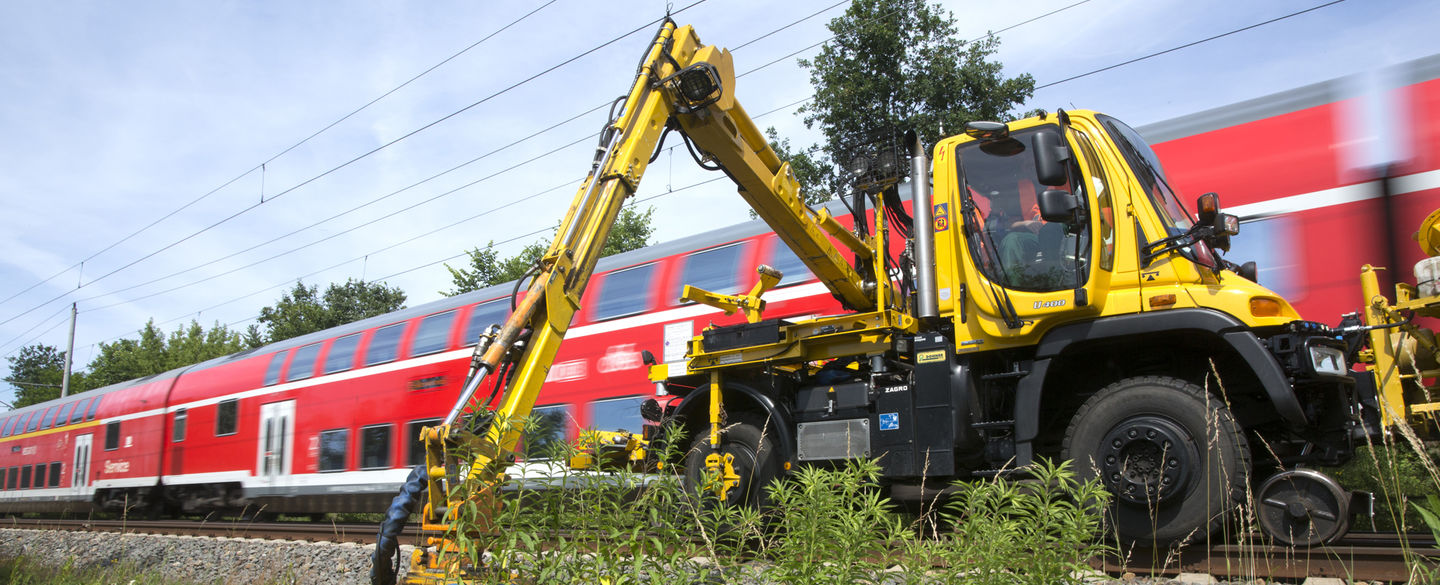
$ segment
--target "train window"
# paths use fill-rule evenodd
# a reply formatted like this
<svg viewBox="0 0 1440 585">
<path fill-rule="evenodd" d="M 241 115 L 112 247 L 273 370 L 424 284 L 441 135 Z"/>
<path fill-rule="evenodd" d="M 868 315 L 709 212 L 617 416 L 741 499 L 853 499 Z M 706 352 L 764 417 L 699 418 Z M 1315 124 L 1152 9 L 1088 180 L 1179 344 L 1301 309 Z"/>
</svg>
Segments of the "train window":
<svg viewBox="0 0 1440 585">
<path fill-rule="evenodd" d="M 361 334 L 357 333 L 338 338 L 333 341 L 324 365 L 324 373 L 329 374 L 347 371 L 353 367 L 355 353 Z"/>
<path fill-rule="evenodd" d="M 556 449 L 566 441 L 567 422 L 572 419 L 567 405 L 537 406 L 532 411 L 531 418 L 534 426 L 529 426 L 524 434 L 524 444 L 522 452 L 527 459 L 549 459 L 558 454 Z"/>
<path fill-rule="evenodd" d="M 19 417 L 8 417 L 3 424 L 3 430 L 0 430 L 0 437 L 6 437 L 10 436 L 12 430 Z"/>
<path fill-rule="evenodd" d="M 120 421 L 114 421 L 107 424 L 106 431 L 105 450 L 110 451 L 118 449 L 120 444 Z"/>
<path fill-rule="evenodd" d="M 271 361 L 267 368 L 264 381 L 264 385 L 268 386 L 276 384 L 280 382 L 282 369 L 288 352 L 281 351 L 276 353 L 272 356 Z"/>
<path fill-rule="evenodd" d="M 175 411 L 172 429 L 172 442 L 184 442 L 188 416 L 186 408 Z"/>
<path fill-rule="evenodd" d="M 58 427 L 66 425 L 71 412 L 76 403 L 74 402 L 69 402 L 61 406 L 55 420 L 55 426 Z"/>
<path fill-rule="evenodd" d="M 42 463 L 34 465 L 34 488 L 42 488 L 46 487 L 46 474 L 45 476 L 46 465 Z"/>
<path fill-rule="evenodd" d="M 20 477 L 20 471 L 18 467 L 11 467 L 9 470 L 9 474 L 6 485 L 6 489 L 11 490 L 17 489 Z"/>
<path fill-rule="evenodd" d="M 238 402 L 234 399 L 218 402 L 217 407 L 216 430 L 214 435 L 219 436 L 231 435 L 236 433 L 238 425 Z"/>
<path fill-rule="evenodd" d="M 29 465 L 20 467 L 21 477 L 19 488 L 22 489 L 30 489 L 32 468 Z"/>
<path fill-rule="evenodd" d="M 612 431 L 624 430 L 634 433 L 639 433 L 643 431 L 643 420 L 640 413 L 640 405 L 645 399 L 644 395 L 614 399 L 593 401 L 590 406 L 590 423 L 589 428 L 597 430 Z"/>
<path fill-rule="evenodd" d="M 477 341 L 479 335 L 489 326 L 502 324 L 509 314 L 511 307 L 507 298 L 478 305 L 472 310 L 461 345 L 474 345 Z"/>
<path fill-rule="evenodd" d="M 410 355 L 417 356 L 438 352 L 447 348 L 455 310 L 427 316 L 421 320 L 415 337 Z"/>
<path fill-rule="evenodd" d="M 52 406 L 47 408 L 41 416 L 42 420 L 40 430 L 45 430 L 51 428 L 54 422 L 54 416 L 58 410 L 58 406 Z"/>
<path fill-rule="evenodd" d="M 780 271 L 784 275 L 777 287 L 783 287 L 815 279 L 810 271 L 794 252 L 782 241 L 776 238 L 772 246 L 771 258 L 766 264 Z"/>
<path fill-rule="evenodd" d="M 25 432 L 31 432 L 37 430 L 40 422 L 42 413 L 37 411 L 38 412 L 32 412 L 28 419 L 27 423 L 25 427 Z"/>
<path fill-rule="evenodd" d="M 295 351 L 286 376 L 287 381 L 293 381 L 307 379 L 314 375 L 316 362 L 322 343 L 314 343 L 299 348 Z"/>
<path fill-rule="evenodd" d="M 91 421 L 95 419 L 97 412 L 104 397 L 102 396 L 94 398 L 85 416 L 85 421 Z"/>
<path fill-rule="evenodd" d="M 0 489 L 8 489 L 6 487 L 8 480 L 8 475 L 9 469 L 0 468 Z"/>
<path fill-rule="evenodd" d="M 366 353 L 365 365 L 369 366 L 392 361 L 396 359 L 398 350 L 399 342 L 404 330 L 405 323 L 398 323 L 380 328 L 374 332 Z"/>
<path fill-rule="evenodd" d="M 426 463 L 424 445 L 420 438 L 420 433 L 423 428 L 429 426 L 434 426 L 440 423 L 443 419 L 435 418 L 407 422 L 405 436 L 408 443 L 406 465 L 413 466 Z"/>
<path fill-rule="evenodd" d="M 649 308 L 649 293 L 656 264 L 652 263 L 631 268 L 611 272 L 605 277 L 595 307 L 594 320 L 602 320 L 640 313 Z"/>
<path fill-rule="evenodd" d="M 742 288 L 737 278 L 741 256 L 744 248 L 740 243 L 736 243 L 691 254 L 684 258 L 681 278 L 670 300 L 679 299 L 685 285 L 689 285 L 719 294 L 733 294 Z"/>
<path fill-rule="evenodd" d="M 319 436 L 319 455 L 318 468 L 320 472 L 342 471 L 346 470 L 346 452 L 348 440 L 348 429 L 333 429 L 335 430 L 322 431 Z"/>
<path fill-rule="evenodd" d="M 49 468 L 49 475 L 48 484 L 52 487 L 59 487 L 60 480 L 61 466 L 61 462 L 51 462 Z"/>
<path fill-rule="evenodd" d="M 389 468 L 391 461 L 391 444 L 392 425 L 385 424 L 360 428 L 361 469 Z"/>
<path fill-rule="evenodd" d="M 81 422 L 84 418 L 86 408 L 92 400 L 92 398 L 85 398 L 78 403 L 72 414 L 69 422 L 73 424 Z"/>
</svg>

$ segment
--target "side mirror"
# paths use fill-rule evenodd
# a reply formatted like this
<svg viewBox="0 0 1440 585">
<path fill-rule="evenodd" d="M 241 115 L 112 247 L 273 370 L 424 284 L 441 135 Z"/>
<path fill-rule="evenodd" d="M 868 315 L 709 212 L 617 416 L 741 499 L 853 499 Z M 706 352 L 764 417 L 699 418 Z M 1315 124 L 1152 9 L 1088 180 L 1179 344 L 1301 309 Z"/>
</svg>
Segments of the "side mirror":
<svg viewBox="0 0 1440 585">
<path fill-rule="evenodd" d="M 1076 196 L 1067 191 L 1055 189 L 1047 189 L 1041 193 L 1037 202 L 1042 219 L 1048 222 L 1069 222 L 1073 220 L 1078 204 Z"/>
<path fill-rule="evenodd" d="M 1258 278 L 1257 276 L 1258 270 L 1256 262 L 1252 261 L 1247 261 L 1238 267 L 1237 272 L 1242 278 L 1258 283 Z"/>
<path fill-rule="evenodd" d="M 1063 144 L 1063 139 L 1057 131 L 1042 130 L 1032 135 L 1032 147 L 1038 182 L 1046 186 L 1061 186 L 1067 183 L 1065 163 L 1070 157 L 1069 149 Z"/>
</svg>

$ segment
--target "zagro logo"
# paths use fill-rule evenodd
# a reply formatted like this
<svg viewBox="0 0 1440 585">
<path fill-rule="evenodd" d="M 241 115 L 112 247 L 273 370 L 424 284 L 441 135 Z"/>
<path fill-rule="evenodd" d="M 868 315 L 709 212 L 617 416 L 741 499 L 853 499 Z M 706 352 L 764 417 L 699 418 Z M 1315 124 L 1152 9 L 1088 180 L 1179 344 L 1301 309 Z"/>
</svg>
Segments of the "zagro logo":
<svg viewBox="0 0 1440 585">
<path fill-rule="evenodd" d="M 1033 308 L 1036 309 L 1061 307 L 1066 304 L 1066 300 L 1062 299 L 1058 300 L 1038 301 L 1034 301 Z"/>
</svg>

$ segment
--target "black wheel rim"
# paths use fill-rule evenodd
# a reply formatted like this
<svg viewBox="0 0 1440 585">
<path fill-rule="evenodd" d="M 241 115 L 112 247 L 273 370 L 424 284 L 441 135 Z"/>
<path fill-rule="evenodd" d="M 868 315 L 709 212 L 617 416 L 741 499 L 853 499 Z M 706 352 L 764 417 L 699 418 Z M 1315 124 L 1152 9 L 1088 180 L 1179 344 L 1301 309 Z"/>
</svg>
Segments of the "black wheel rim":
<svg viewBox="0 0 1440 585">
<path fill-rule="evenodd" d="M 1118 500 L 1134 504 L 1151 505 L 1171 500 L 1183 493 L 1197 462 L 1190 433 L 1177 423 L 1167 418 L 1153 415 L 1144 415 L 1127 419 L 1114 427 L 1105 436 L 1098 451 L 1098 463 L 1104 484 Z"/>
</svg>

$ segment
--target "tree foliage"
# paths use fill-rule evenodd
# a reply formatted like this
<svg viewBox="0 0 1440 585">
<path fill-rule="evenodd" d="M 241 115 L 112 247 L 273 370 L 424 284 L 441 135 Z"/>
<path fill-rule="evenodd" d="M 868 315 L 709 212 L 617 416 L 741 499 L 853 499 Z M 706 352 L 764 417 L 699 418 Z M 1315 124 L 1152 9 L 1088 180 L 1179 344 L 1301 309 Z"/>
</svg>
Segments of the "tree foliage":
<svg viewBox="0 0 1440 585">
<path fill-rule="evenodd" d="M 6 358 L 10 365 L 10 372 L 3 380 L 16 388 L 13 407 L 17 408 L 58 398 L 61 390 L 65 353 L 52 346 L 41 344 L 36 344 L 21 348 L 15 356 Z M 81 381 L 72 376 L 72 385 Z"/>
<path fill-rule="evenodd" d="M 264 331 L 264 343 L 271 343 L 405 308 L 406 295 L 401 289 L 380 283 L 369 283 L 351 278 L 343 284 L 331 283 L 321 295 L 317 285 L 306 286 L 300 280 L 273 305 L 262 308 L 258 320 Z M 252 328 L 245 336 L 247 343 L 252 343 L 261 337 L 259 328 Z"/>
<path fill-rule="evenodd" d="M 810 70 L 810 80 L 815 89 L 815 99 L 800 109 L 808 128 L 819 127 L 825 138 L 819 149 L 790 150 L 789 145 L 771 135 L 772 148 L 792 155 L 791 162 L 812 204 L 845 192 L 845 177 L 835 166 L 848 164 L 853 150 L 882 136 L 895 136 L 913 128 L 928 142 L 960 132 L 969 120 L 1014 120 L 1013 110 L 1032 95 L 1035 83 L 1029 74 L 1005 78 L 1002 64 L 992 59 L 1000 43 L 993 35 L 973 43 L 958 38 L 953 15 L 938 5 L 922 0 L 853 0 L 845 14 L 832 20 L 827 27 L 835 35 L 813 59 L 800 59 L 800 65 Z M 823 182 L 802 169 L 806 163 L 822 170 Z"/>
<path fill-rule="evenodd" d="M 100 344 L 100 352 L 88 365 L 81 388 L 87 390 L 101 387 L 167 371 L 237 352 L 246 348 L 240 333 L 216 322 L 207 330 L 194 320 L 187 325 L 180 325 L 167 336 L 151 319 L 140 331 L 137 339 L 122 339 L 115 342 Z"/>
<path fill-rule="evenodd" d="M 440 294 L 452 296 L 519 279 L 537 263 L 551 244 L 548 238 L 525 246 L 518 254 L 501 260 L 492 240 L 482 249 L 478 247 L 468 251 L 468 267 L 455 268 L 446 263 L 445 267 L 451 274 L 453 288 Z M 630 206 L 622 208 L 601 252 L 602 257 L 645 247 L 651 244 L 650 238 L 655 229 L 651 224 L 654 208 L 650 207 L 641 213 Z"/>
</svg>

